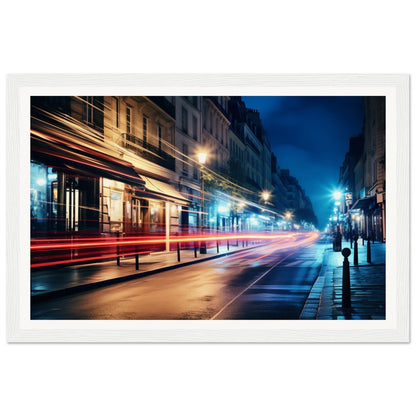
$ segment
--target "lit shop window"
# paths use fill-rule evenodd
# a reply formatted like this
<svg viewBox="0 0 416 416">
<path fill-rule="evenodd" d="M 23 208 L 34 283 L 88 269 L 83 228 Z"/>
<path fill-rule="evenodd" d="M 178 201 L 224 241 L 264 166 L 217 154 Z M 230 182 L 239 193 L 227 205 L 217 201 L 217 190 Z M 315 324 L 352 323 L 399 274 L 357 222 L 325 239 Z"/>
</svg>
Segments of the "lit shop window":
<svg viewBox="0 0 416 416">
<path fill-rule="evenodd" d="M 111 224 L 111 231 L 120 231 L 122 226 L 123 216 L 123 207 L 122 192 L 111 190 L 110 197 L 110 202 L 109 213 Z"/>
<path fill-rule="evenodd" d="M 161 204 L 156 202 L 150 202 L 150 223 L 151 231 L 160 231 L 164 224 L 163 217 L 163 208 Z"/>
<path fill-rule="evenodd" d="M 30 206 L 32 227 L 32 231 L 42 230 L 44 231 L 50 228 L 56 227 L 57 209 L 57 174 L 49 167 L 44 166 L 46 165 L 31 162 L 30 181 Z"/>
</svg>

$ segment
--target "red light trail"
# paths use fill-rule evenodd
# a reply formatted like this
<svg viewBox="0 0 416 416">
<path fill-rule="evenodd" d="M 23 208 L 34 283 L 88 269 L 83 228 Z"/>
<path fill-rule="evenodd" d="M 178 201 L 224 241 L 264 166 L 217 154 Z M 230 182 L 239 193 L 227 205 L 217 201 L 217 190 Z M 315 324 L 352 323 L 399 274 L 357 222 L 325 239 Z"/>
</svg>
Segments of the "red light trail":
<svg viewBox="0 0 416 416">
<path fill-rule="evenodd" d="M 277 249 L 284 249 L 311 244 L 319 238 L 319 232 L 286 232 L 275 234 L 266 233 L 246 234 L 200 234 L 181 236 L 175 236 L 169 239 L 164 236 L 148 237 L 150 236 L 136 237 L 114 237 L 101 239 L 97 238 L 78 238 L 54 239 L 45 244 L 43 239 L 36 239 L 31 241 L 31 254 L 37 258 L 32 258 L 31 268 L 43 267 L 113 259 L 119 256 L 133 256 L 137 254 L 147 254 L 153 251 L 158 251 L 168 243 L 174 243 L 183 244 L 183 249 L 192 248 L 195 244 L 200 242 L 241 241 L 273 242 L 259 258 L 260 259 L 270 254 Z M 156 245 L 160 249 L 149 250 L 151 245 Z"/>
</svg>

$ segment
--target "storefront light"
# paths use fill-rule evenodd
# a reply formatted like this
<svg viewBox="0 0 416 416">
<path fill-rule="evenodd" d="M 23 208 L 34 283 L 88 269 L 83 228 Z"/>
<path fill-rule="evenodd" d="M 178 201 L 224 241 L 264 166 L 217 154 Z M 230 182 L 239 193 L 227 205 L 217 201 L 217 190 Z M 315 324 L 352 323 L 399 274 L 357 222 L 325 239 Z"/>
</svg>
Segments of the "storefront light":
<svg viewBox="0 0 416 416">
<path fill-rule="evenodd" d="M 36 185 L 43 186 L 46 184 L 46 180 L 42 178 L 38 178 L 40 179 L 37 179 L 36 183 L 38 184 Z"/>
<path fill-rule="evenodd" d="M 217 210 L 219 214 L 228 215 L 229 211 L 229 207 L 223 205 L 219 205 Z"/>
</svg>

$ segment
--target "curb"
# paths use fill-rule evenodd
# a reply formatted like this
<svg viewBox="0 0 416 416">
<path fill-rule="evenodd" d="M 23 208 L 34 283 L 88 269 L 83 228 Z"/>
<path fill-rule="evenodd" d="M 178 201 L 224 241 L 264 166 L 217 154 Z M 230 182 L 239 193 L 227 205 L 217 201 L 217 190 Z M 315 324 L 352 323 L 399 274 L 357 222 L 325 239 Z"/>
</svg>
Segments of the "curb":
<svg viewBox="0 0 416 416">
<path fill-rule="evenodd" d="M 328 265 L 327 264 L 328 250 L 325 250 L 324 254 L 323 254 L 321 266 L 317 277 L 314 283 L 306 300 L 301 313 L 298 320 L 312 320 L 317 319 L 319 309 L 321 301 L 322 293 L 326 276 L 327 269 Z"/>
</svg>

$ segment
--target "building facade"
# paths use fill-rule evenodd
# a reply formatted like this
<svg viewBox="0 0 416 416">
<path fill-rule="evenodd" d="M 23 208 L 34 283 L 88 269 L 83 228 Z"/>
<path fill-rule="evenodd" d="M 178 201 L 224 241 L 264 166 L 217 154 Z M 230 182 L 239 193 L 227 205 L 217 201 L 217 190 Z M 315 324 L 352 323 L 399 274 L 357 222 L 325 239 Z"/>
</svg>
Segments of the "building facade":
<svg viewBox="0 0 416 416">
<path fill-rule="evenodd" d="M 164 238 L 163 246 L 157 246 L 158 250 L 171 250 L 170 238 L 179 233 L 193 233 L 203 229 L 213 231 L 251 231 L 265 229 L 276 229 L 277 219 L 283 217 L 282 209 L 295 208 L 294 203 L 306 205 L 304 191 L 278 167 L 258 111 L 247 109 L 241 97 L 161 96 L 94 96 L 50 97 L 32 97 L 31 116 L 31 184 L 30 195 L 32 240 L 58 238 L 127 238 L 154 234 Z M 203 164 L 197 158 L 201 152 L 208 157 Z"/>
<path fill-rule="evenodd" d="M 386 224 L 385 220 L 386 202 L 385 167 L 386 156 L 385 151 L 385 97 L 364 97 L 364 104 L 365 116 L 362 135 L 350 139 L 350 147 L 340 171 L 340 186 L 343 190 L 345 198 L 342 202 L 341 210 L 345 216 L 346 225 L 344 227 L 349 236 L 354 234 L 384 242 L 386 238 Z"/>
</svg>

